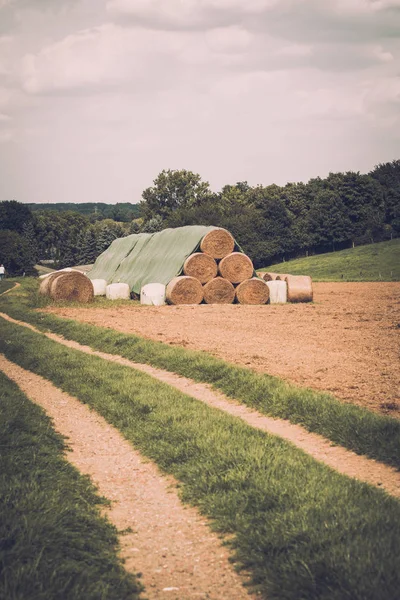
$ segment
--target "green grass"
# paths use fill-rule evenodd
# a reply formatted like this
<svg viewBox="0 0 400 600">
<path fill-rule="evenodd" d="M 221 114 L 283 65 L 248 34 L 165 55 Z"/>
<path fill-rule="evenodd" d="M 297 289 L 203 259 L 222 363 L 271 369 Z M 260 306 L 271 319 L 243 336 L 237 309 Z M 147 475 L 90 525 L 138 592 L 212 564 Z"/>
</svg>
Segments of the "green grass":
<svg viewBox="0 0 400 600">
<path fill-rule="evenodd" d="M 183 500 L 194 504 L 213 521 L 216 530 L 233 535 L 232 548 L 238 566 L 249 571 L 262 597 L 272 600 L 396 600 L 400 583 L 398 557 L 400 553 L 400 503 L 380 490 L 338 474 L 281 439 L 256 430 L 229 415 L 205 405 L 143 373 L 62 346 L 22 327 L 3 321 L 1 323 L 0 352 L 23 367 L 48 378 L 65 391 L 72 394 L 101 414 L 144 454 L 180 481 Z"/>
<path fill-rule="evenodd" d="M 4 279 L 0 281 L 0 294 L 4 293 L 5 292 L 9 289 L 13 288 L 15 285 L 15 281 L 6 279 Z"/>
<path fill-rule="evenodd" d="M 126 573 L 116 555 L 117 545 L 116 529 L 100 515 L 98 506 L 102 502 L 88 478 L 80 475 L 64 458 L 65 446 L 62 437 L 54 432 L 50 419 L 20 391 L 18 387 L 0 372 L 0 599 L 5 600 L 122 600 L 133 600 L 139 597 L 138 588 L 132 576 Z"/>
<path fill-rule="evenodd" d="M 266 271 L 286 273 L 297 275 L 309 275 L 316 281 L 400 281 L 400 239 L 395 239 L 390 241 L 357 247 L 350 249 L 293 260 L 265 267 L 261 270 Z"/>
<path fill-rule="evenodd" d="M 229 396 L 266 414 L 300 424 L 312 432 L 316 432 L 336 443 L 356 452 L 376 459 L 396 467 L 400 468 L 400 422 L 389 417 L 378 415 L 360 407 L 340 402 L 331 395 L 293 386 L 273 376 L 256 373 L 243 367 L 237 367 L 203 352 L 188 350 L 118 332 L 32 311 L 31 307 L 48 301 L 36 296 L 37 283 L 26 279 L 21 287 L 0 299 L 0 309 L 17 319 L 27 321 L 44 330 L 49 330 L 102 351 L 120 355 L 133 361 L 145 363 L 209 384 Z"/>
</svg>

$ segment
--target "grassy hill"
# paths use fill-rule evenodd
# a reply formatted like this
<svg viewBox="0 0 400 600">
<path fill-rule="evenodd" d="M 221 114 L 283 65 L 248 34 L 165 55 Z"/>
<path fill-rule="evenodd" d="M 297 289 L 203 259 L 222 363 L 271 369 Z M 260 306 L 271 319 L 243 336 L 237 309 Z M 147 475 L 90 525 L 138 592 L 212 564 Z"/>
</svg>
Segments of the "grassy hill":
<svg viewBox="0 0 400 600">
<path fill-rule="evenodd" d="M 400 238 L 388 241 L 335 252 L 297 259 L 265 267 L 260 270 L 293 274 L 310 275 L 315 281 L 400 281 Z"/>
</svg>

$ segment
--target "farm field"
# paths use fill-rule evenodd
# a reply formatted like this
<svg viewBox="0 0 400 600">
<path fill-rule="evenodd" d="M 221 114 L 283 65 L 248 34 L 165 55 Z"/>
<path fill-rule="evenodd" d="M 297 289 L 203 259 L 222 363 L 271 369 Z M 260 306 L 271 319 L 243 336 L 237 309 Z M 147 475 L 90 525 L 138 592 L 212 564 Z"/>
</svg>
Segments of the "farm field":
<svg viewBox="0 0 400 600">
<path fill-rule="evenodd" d="M 144 307 L 133 303 L 111 307 L 47 308 L 48 312 L 87 323 L 108 327 L 125 333 L 135 333 L 147 338 L 191 349 L 205 350 L 230 362 L 286 379 L 291 382 L 319 390 L 329 391 L 342 400 L 363 406 L 380 413 L 400 417 L 400 374 L 398 366 L 400 309 L 400 283 L 314 283 L 314 304 L 275 306 L 210 306 Z"/>
<path fill-rule="evenodd" d="M 254 597 L 234 579 L 228 561 L 229 554 L 244 571 L 243 584 L 249 576 L 259 597 L 296 600 L 300 597 L 331 600 L 347 596 L 362 599 L 396 598 L 396 573 L 398 502 L 383 491 L 398 497 L 398 472 L 386 465 L 399 465 L 398 421 L 335 401 L 326 394 L 302 391 L 270 377 L 228 364 L 203 352 L 193 352 L 179 339 L 162 344 L 107 329 L 65 320 L 44 311 L 65 311 L 61 306 L 44 309 L 48 302 L 36 297 L 37 281 L 21 280 L 21 286 L 1 297 L 0 368 L 34 401 L 43 406 L 73 450 L 77 467 L 97 484 L 101 494 L 113 501 L 109 514 L 118 530 L 134 529 L 120 538 L 128 570 L 141 572 L 146 597 L 182 600 L 196 595 L 216 599 Z M 257 394 L 261 408 L 291 421 L 309 423 L 309 430 L 325 434 L 326 449 L 318 455 L 293 442 L 288 444 L 283 433 L 274 434 L 245 419 L 239 413 L 199 399 L 194 381 L 179 387 L 171 376 L 190 370 L 197 381 L 234 384 L 232 397 L 252 407 Z M 99 310 L 108 316 L 136 314 L 149 325 L 155 309 L 124 301 L 111 307 L 109 302 L 96 300 L 97 307 L 78 307 L 81 316 Z M 229 321 L 236 326 L 236 341 L 245 335 L 239 323 L 247 308 L 259 308 L 271 316 L 276 309 L 318 310 L 324 305 L 322 292 L 314 305 L 251 307 L 229 305 L 230 315 L 224 313 L 218 336 Z M 161 316 L 169 309 L 176 332 L 181 309 L 185 308 L 181 329 L 196 314 L 213 340 L 212 306 L 166 307 L 157 310 Z M 203 527 L 209 526 L 228 536 L 230 552 L 216 544 Z M 358 453 L 351 456 L 364 473 L 345 470 L 347 447 Z M 169 370 L 170 379 L 158 380 L 154 371 L 141 369 L 153 364 Z M 163 474 L 154 470 L 155 465 L 174 478 L 166 490 Z M 252 336 L 258 321 L 242 321 Z M 398 300 L 397 288 L 386 291 L 392 304 Z M 337 464 L 330 463 L 328 455 L 344 453 Z M 180 499 L 197 507 L 197 514 L 182 506 Z M 184 524 L 190 537 L 180 544 Z M 148 365 L 121 360 L 121 355 Z M 101 426 L 98 430 L 87 419 L 93 419 Z M 311 435 L 304 430 L 299 437 L 303 440 Z M 102 351 L 93 356 L 88 346 Z M 377 479 L 367 475 L 377 468 Z M 294 322 L 297 313 L 287 313 Z M 30 326 L 21 327 L 16 318 Z M 357 477 L 358 482 L 339 473 Z"/>
<path fill-rule="evenodd" d="M 263 271 L 304 275 L 309 275 L 316 281 L 400 281 L 400 239 L 394 239 L 389 241 L 372 244 L 339 251 L 302 258 L 268 266 Z"/>
</svg>

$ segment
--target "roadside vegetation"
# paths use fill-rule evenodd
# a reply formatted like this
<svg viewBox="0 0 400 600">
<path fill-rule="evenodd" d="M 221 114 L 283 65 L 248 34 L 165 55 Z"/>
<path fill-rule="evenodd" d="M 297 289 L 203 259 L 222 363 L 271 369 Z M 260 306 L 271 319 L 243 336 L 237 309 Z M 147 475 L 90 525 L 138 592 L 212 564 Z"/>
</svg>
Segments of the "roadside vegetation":
<svg viewBox="0 0 400 600">
<path fill-rule="evenodd" d="M 400 422 L 390 417 L 378 415 L 358 406 L 341 402 L 329 394 L 314 391 L 289 384 L 278 378 L 254 372 L 247 368 L 235 366 L 204 352 L 188 350 L 141 338 L 135 335 L 121 333 L 108 329 L 80 323 L 32 310 L 35 307 L 45 306 L 49 300 L 37 295 L 37 282 L 25 278 L 21 287 L 0 298 L 0 309 L 16 319 L 28 322 L 43 330 L 48 330 L 101 351 L 119 355 L 134 361 L 149 364 L 213 386 L 228 396 L 271 416 L 285 419 L 302 425 L 310 431 L 318 433 L 335 443 L 361 454 L 371 457 L 396 467 L 400 468 Z"/>
<path fill-rule="evenodd" d="M 288 273 L 296 275 L 309 275 L 316 281 L 400 281 L 400 239 L 394 239 L 389 241 L 318 255 L 271 265 L 260 270 L 281 273 Z"/>
<path fill-rule="evenodd" d="M 5 292 L 9 289 L 13 288 L 15 285 L 15 281 L 13 280 L 2 279 L 4 280 L 0 281 L 0 294 L 4 293 Z"/>
<path fill-rule="evenodd" d="M 65 459 L 66 446 L 63 438 L 54 431 L 50 420 L 40 408 L 28 400 L 18 387 L 0 372 L 0 583 L 0 598 L 10 600 L 75 600 L 79 598 L 87 600 L 133 600 L 139 598 L 139 585 L 124 569 L 117 555 L 118 542 L 115 528 L 99 514 L 99 504 L 104 503 L 87 477 L 82 476 Z"/>
<path fill-rule="evenodd" d="M 233 417 L 210 407 L 141 372 L 63 346 L 25 328 L 1 320 L 0 351 L 10 360 L 48 379 L 98 412 L 144 454 L 180 481 L 182 500 L 197 505 L 202 513 L 211 519 L 216 530 L 232 536 L 231 546 L 237 566 L 250 572 L 255 586 L 264 598 L 294 600 L 337 600 L 345 598 L 368 600 L 393 600 L 397 597 L 400 581 L 398 558 L 400 551 L 400 503 L 380 490 L 338 474 L 280 438 L 256 430 Z"/>
</svg>

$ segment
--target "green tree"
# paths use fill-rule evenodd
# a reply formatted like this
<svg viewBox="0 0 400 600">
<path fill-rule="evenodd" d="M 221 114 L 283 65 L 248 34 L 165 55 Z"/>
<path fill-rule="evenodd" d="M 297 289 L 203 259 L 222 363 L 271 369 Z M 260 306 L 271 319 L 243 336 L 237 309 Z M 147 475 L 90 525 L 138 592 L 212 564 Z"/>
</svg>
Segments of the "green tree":
<svg viewBox="0 0 400 600">
<path fill-rule="evenodd" d="M 32 256 L 29 244 L 24 237 L 15 231 L 6 230 L 2 230 L 0 237 L 0 260 L 4 265 L 8 275 L 16 276 L 25 273 L 29 275 L 34 273 L 33 267 L 35 263 L 34 257 Z"/>
<path fill-rule="evenodd" d="M 393 160 L 393 161 L 377 165 L 370 174 L 382 187 L 385 211 L 385 224 L 389 226 L 391 234 L 400 235 L 400 160 Z"/>
<path fill-rule="evenodd" d="M 8 230 L 22 234 L 24 225 L 32 221 L 32 214 L 29 208 L 25 205 L 12 199 L 11 201 L 4 201 L 0 202 L 0 230 Z"/>
<path fill-rule="evenodd" d="M 211 195 L 208 182 L 203 182 L 198 174 L 185 170 L 163 170 L 154 181 L 154 186 L 146 189 L 142 195 L 143 199 L 141 206 L 145 221 L 149 221 L 152 218 L 159 216 L 163 219 L 167 218 L 175 209 L 186 208 L 197 205 L 206 199 Z"/>
</svg>

